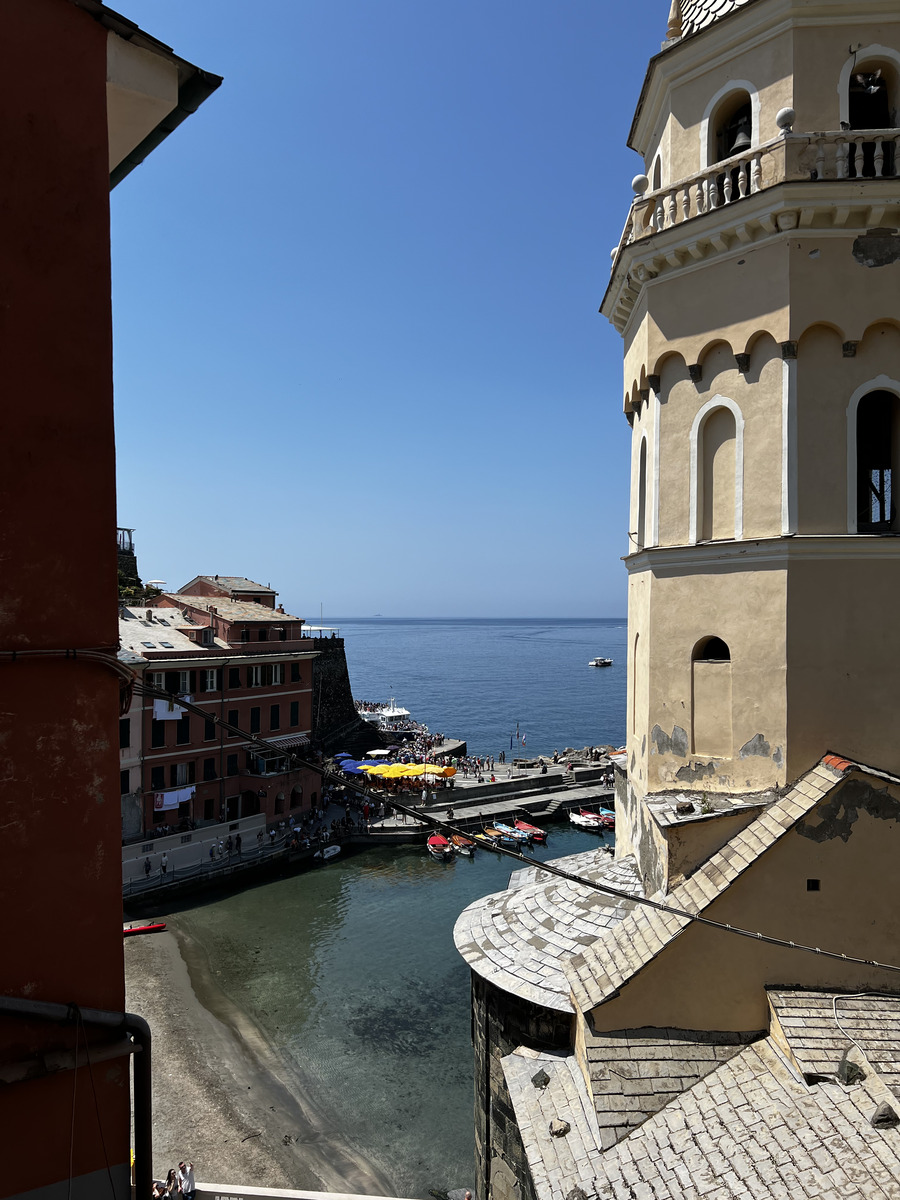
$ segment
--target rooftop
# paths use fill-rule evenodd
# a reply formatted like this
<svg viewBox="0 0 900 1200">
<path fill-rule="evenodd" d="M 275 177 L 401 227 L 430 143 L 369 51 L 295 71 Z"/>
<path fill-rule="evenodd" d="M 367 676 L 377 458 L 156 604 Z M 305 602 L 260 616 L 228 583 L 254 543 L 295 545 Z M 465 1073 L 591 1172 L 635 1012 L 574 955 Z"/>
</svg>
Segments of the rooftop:
<svg viewBox="0 0 900 1200">
<path fill-rule="evenodd" d="M 713 24 L 749 2 L 749 0 L 673 0 L 669 18 L 669 38 L 686 37 Z"/>
<path fill-rule="evenodd" d="M 268 594 L 274 596 L 279 594 L 269 586 L 259 584 L 245 577 L 218 575 L 213 576 L 199 575 L 179 591 L 185 594 L 188 587 L 199 581 L 203 581 L 214 587 L 219 587 L 230 592 L 250 592 L 256 594 Z"/>
<path fill-rule="evenodd" d="M 221 596 L 195 595 L 179 593 L 163 593 L 165 598 L 175 605 L 186 606 L 207 612 L 213 607 L 218 615 L 229 621 L 262 622 L 275 626 L 279 626 L 289 622 L 298 622 L 302 623 L 303 619 L 248 600 L 235 600 Z"/>
</svg>

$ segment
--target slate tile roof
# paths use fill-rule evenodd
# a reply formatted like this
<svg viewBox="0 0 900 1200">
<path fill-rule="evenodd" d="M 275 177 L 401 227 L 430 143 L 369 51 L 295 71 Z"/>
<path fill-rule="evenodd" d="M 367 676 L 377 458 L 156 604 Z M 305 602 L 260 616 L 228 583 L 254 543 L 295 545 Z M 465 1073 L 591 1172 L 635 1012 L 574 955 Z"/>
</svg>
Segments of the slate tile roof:
<svg viewBox="0 0 900 1200">
<path fill-rule="evenodd" d="M 207 611 L 214 606 L 220 616 L 231 621 L 244 621 L 263 622 L 274 625 L 282 625 L 286 622 L 296 622 L 302 619 L 251 601 L 235 600 L 219 596 L 193 595 L 182 593 L 164 593 L 174 604 Z"/>
<path fill-rule="evenodd" d="M 557 1011 L 573 1012 L 563 965 L 570 955 L 594 943 L 601 935 L 621 921 L 632 906 L 630 901 L 605 896 L 589 888 L 537 871 L 536 880 L 480 899 L 464 910 L 453 929 L 456 947 L 471 969 L 496 986 L 529 1001 Z M 557 860 L 559 866 L 633 895 L 643 895 L 634 858 L 612 860 L 601 850 Z"/>
<path fill-rule="evenodd" d="M 671 892 L 656 898 L 690 914 L 700 914 L 714 900 L 753 862 L 829 792 L 846 772 L 857 765 L 829 754 L 781 798 L 777 800 Z M 604 937 L 568 959 L 564 967 L 576 1006 L 584 1012 L 612 997 L 618 990 L 690 924 L 690 918 L 660 912 L 645 906 L 635 906 L 632 912 Z"/>
<path fill-rule="evenodd" d="M 809 1088 L 793 1075 L 770 1037 L 743 1047 L 609 1149 L 600 1150 L 600 1131 L 585 1100 L 587 1088 L 573 1058 L 527 1055 L 519 1051 L 501 1060 L 538 1200 L 568 1200 L 576 1187 L 595 1200 L 797 1200 L 807 1197 L 825 1197 L 843 1200 L 884 1200 L 900 1196 L 900 1131 L 874 1128 L 870 1121 L 879 1105 L 894 1098 L 876 1072 L 869 1070 L 862 1084 L 849 1088 L 826 1082 Z M 565 1137 L 552 1137 L 549 1127 L 554 1118 L 568 1122 L 572 1129 Z M 551 1080 L 543 1090 L 535 1087 L 531 1078 L 542 1067 Z M 870 1065 L 858 1055 L 863 1070 Z"/>
<path fill-rule="evenodd" d="M 842 1059 L 852 1049 L 855 1041 L 896 1098 L 900 1099 L 900 996 L 872 994 L 856 996 L 837 993 L 776 988 L 769 990 L 769 1002 L 788 1041 L 795 1061 L 803 1074 L 809 1076 L 834 1076 Z"/>
<path fill-rule="evenodd" d="M 681 36 L 687 36 L 715 23 L 743 6 L 749 0 L 676 0 L 673 10 L 680 10 Z"/>
</svg>

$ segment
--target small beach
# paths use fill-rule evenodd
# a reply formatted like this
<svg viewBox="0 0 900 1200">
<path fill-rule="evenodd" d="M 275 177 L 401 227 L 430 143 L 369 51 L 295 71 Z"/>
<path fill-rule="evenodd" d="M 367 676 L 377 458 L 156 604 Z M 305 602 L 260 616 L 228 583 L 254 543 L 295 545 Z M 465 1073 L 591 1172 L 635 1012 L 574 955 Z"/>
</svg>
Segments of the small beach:
<svg viewBox="0 0 900 1200">
<path fill-rule="evenodd" d="M 153 1072 L 154 1176 L 161 1178 L 184 1157 L 194 1160 L 197 1178 L 201 1182 L 393 1195 L 389 1180 L 361 1155 L 346 1146 L 344 1138 L 310 1105 L 303 1104 L 304 1080 L 277 1052 L 259 1028 L 216 986 L 202 950 L 168 918 L 168 931 L 125 941 L 126 1009 L 147 1018 L 153 1032 Z"/>
</svg>

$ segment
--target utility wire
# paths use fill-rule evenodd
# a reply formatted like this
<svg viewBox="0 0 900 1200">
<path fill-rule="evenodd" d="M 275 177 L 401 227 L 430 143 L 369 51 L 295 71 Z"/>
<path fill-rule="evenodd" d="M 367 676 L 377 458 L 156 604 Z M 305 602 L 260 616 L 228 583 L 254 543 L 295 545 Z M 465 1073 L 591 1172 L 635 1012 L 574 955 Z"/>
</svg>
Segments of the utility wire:
<svg viewBox="0 0 900 1200">
<path fill-rule="evenodd" d="M 776 937 L 714 920 L 574 874 L 549 863 L 539 863 L 516 851 L 494 844 L 490 849 L 526 865 L 605 895 L 727 933 L 771 945 L 812 954 L 838 961 L 900 973 L 900 966 L 857 957 Z M 355 783 L 320 765 L 305 760 L 284 748 L 248 733 L 175 694 L 139 682 L 134 689 L 136 694 L 167 700 L 206 719 L 210 719 L 256 746 L 290 759 L 298 765 L 319 774 L 322 779 L 353 789 L 375 803 L 380 803 L 383 798 L 375 796 L 368 787 Z M 411 817 L 416 821 L 466 837 L 466 831 L 456 826 L 396 801 L 393 797 L 385 803 L 395 810 Z"/>
</svg>

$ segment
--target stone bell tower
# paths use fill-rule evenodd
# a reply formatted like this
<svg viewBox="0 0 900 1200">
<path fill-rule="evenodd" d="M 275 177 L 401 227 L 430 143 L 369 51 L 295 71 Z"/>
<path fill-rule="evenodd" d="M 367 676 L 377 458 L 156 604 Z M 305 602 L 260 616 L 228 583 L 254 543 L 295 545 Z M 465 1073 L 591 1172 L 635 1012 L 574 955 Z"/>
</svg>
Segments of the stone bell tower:
<svg viewBox="0 0 900 1200">
<path fill-rule="evenodd" d="M 829 749 L 895 772 L 900 770 L 900 514 L 892 483 L 900 452 L 900 8 L 889 0 L 674 0 L 662 49 L 650 62 L 628 142 L 644 159 L 601 309 L 625 339 L 624 410 L 633 430 L 629 536 L 628 791 L 622 844 L 637 842 L 639 813 L 650 794 L 692 791 L 700 804 L 728 795 L 746 799 L 794 781 Z"/>
</svg>

